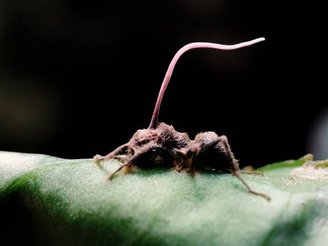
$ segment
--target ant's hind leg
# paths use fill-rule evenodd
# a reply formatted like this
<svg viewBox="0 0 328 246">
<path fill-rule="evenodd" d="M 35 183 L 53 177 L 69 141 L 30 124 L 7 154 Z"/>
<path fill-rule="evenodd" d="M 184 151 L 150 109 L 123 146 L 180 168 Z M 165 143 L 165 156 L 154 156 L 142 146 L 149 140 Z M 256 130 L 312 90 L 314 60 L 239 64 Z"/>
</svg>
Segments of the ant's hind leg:
<svg viewBox="0 0 328 246">
<path fill-rule="evenodd" d="M 218 144 L 220 144 L 221 143 L 225 154 L 228 160 L 229 162 L 230 160 L 232 170 L 231 171 L 233 176 L 236 176 L 241 182 L 245 186 L 249 193 L 251 193 L 255 195 L 261 196 L 267 200 L 268 201 L 272 200 L 271 199 L 268 195 L 254 191 L 242 178 L 240 175 L 240 170 L 239 165 L 232 152 L 226 136 L 225 137 L 224 135 L 219 137 L 220 140 Z"/>
<path fill-rule="evenodd" d="M 217 150 L 215 155 L 216 157 L 219 152 L 223 157 L 224 155 L 225 162 L 229 163 L 229 167 L 221 167 L 223 170 L 227 168 L 231 169 L 235 173 L 240 172 L 240 170 L 238 162 L 235 158 L 233 152 L 232 152 L 226 136 L 225 135 L 219 136 L 214 132 L 210 131 L 209 132 L 205 132 L 197 134 L 194 141 L 196 143 L 199 145 L 199 150 L 197 154 L 197 155 L 208 154 L 209 152 L 213 152 L 214 149 Z M 221 161 L 223 160 L 217 159 L 214 160 L 217 161 Z"/>
<path fill-rule="evenodd" d="M 235 173 L 240 173 L 240 170 L 238 162 L 234 156 L 233 152 L 231 150 L 230 145 L 226 136 L 224 135 L 222 135 L 218 137 L 218 143 L 221 148 L 223 151 L 229 163 L 231 164 L 232 172 L 235 176 Z"/>
<path fill-rule="evenodd" d="M 223 136 L 219 136 L 214 132 L 205 132 L 197 135 L 194 141 L 198 144 L 199 148 L 197 154 L 199 159 L 204 153 L 206 155 L 216 149 L 217 150 L 225 156 L 226 162 L 230 165 L 222 169 L 229 168 L 231 171 L 232 175 L 237 177 L 240 181 L 246 188 L 248 192 L 262 197 L 269 201 L 270 197 L 265 194 L 254 191 L 243 179 L 240 174 L 241 172 L 238 162 L 234 156 L 233 152 L 231 150 L 230 145 L 226 136 L 222 135 Z M 213 160 L 208 160 L 206 162 Z M 215 161 L 220 161 L 219 159 Z M 213 155 L 216 156 L 218 155 Z"/>
</svg>

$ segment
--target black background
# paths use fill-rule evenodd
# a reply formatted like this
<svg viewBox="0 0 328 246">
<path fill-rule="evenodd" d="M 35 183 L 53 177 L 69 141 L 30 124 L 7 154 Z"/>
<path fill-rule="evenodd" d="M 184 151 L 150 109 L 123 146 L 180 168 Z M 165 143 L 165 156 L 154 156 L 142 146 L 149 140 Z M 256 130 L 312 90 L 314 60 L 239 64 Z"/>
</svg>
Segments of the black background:
<svg viewBox="0 0 328 246">
<path fill-rule="evenodd" d="M 173 125 L 178 131 L 187 131 L 192 138 L 197 132 L 208 130 L 227 135 L 233 150 L 242 165 L 258 165 L 302 156 L 310 150 L 308 140 L 309 133 L 317 116 L 327 105 L 325 82 L 326 54 L 325 21 L 316 3 L 284 1 L 173 0 L 143 1 L 127 1 L 29 0 L 0 0 L 0 150 L 47 154 L 65 158 L 91 158 L 95 153 L 104 154 L 128 140 L 136 130 L 148 126 L 158 91 L 170 60 L 178 49 L 189 42 L 203 41 L 232 44 L 264 36 L 266 41 L 241 50 L 225 52 L 210 50 L 194 50 L 186 53 L 178 63 L 162 105 L 160 120 Z"/>
</svg>

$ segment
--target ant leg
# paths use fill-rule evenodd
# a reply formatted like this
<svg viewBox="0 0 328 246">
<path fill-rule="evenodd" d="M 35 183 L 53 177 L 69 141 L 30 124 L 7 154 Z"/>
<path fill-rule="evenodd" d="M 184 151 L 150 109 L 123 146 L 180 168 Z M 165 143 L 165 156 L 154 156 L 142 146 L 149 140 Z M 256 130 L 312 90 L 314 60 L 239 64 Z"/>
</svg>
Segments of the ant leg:
<svg viewBox="0 0 328 246">
<path fill-rule="evenodd" d="M 127 145 L 129 144 L 125 144 L 120 146 L 105 156 L 97 155 L 93 156 L 95 157 L 93 158 L 97 165 L 100 166 L 102 160 L 103 161 L 104 160 L 115 159 L 113 158 L 117 159 L 122 162 L 126 162 L 122 165 L 116 170 L 107 178 L 110 180 L 112 180 L 115 174 L 119 172 L 124 168 L 126 167 L 130 169 L 125 171 L 130 171 L 131 166 L 132 166 L 131 162 L 127 160 L 130 159 L 127 155 L 131 154 L 131 151 L 135 152 L 133 151 L 134 150 Z"/>
<path fill-rule="evenodd" d="M 231 165 L 233 174 L 234 173 L 239 173 L 240 171 L 239 165 L 237 160 L 235 158 L 233 152 L 232 152 L 229 144 L 228 141 L 227 137 L 224 135 L 218 137 L 219 141 L 218 140 L 219 145 L 221 142 L 221 146 L 219 147 L 223 147 L 224 154 L 226 155 L 227 159 Z"/>
<path fill-rule="evenodd" d="M 261 196 L 268 201 L 272 200 L 271 199 L 268 195 L 254 191 L 242 178 L 240 175 L 240 170 L 239 165 L 232 152 L 226 136 L 225 137 L 224 135 L 219 137 L 220 141 L 218 142 L 222 143 L 222 147 L 224 148 L 224 152 L 228 160 L 232 165 L 232 169 L 231 171 L 233 176 L 236 176 L 244 185 L 248 191 L 248 192 L 253 194 L 256 195 Z"/>
<path fill-rule="evenodd" d="M 124 167 L 130 167 L 131 165 L 131 163 L 129 162 L 127 163 L 126 163 L 121 166 L 108 177 L 109 180 L 112 180 L 115 174 L 122 170 Z"/>
<path fill-rule="evenodd" d="M 238 162 L 235 158 L 232 152 L 226 136 L 225 135 L 219 136 L 214 132 L 210 131 L 209 132 L 205 132 L 197 134 L 194 141 L 193 145 L 193 151 L 196 151 L 196 155 L 202 156 L 200 155 L 203 153 L 205 154 L 214 149 L 217 149 L 219 152 L 224 154 L 226 161 L 230 164 L 229 168 L 232 168 L 233 172 L 240 172 L 240 170 Z"/>
<path fill-rule="evenodd" d="M 119 155 L 124 153 L 126 150 L 128 146 L 127 144 L 124 144 L 120 146 L 105 156 L 102 156 L 98 154 L 93 157 L 94 161 L 98 164 L 99 164 L 102 162 L 100 161 L 112 159 Z"/>
<path fill-rule="evenodd" d="M 257 192 L 252 189 L 251 188 L 241 177 L 239 173 L 236 173 L 232 172 L 232 175 L 238 178 L 244 185 L 248 191 L 250 193 L 256 195 L 261 196 L 268 201 L 272 200 L 271 199 L 269 196 L 263 193 Z"/>
</svg>

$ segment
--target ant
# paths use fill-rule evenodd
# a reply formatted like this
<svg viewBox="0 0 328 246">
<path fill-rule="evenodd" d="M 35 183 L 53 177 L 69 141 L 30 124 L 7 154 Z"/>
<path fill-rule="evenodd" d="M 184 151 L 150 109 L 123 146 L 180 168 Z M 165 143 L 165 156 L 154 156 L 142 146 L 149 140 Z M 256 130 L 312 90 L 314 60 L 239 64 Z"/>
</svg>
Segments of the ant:
<svg viewBox="0 0 328 246">
<path fill-rule="evenodd" d="M 159 123 L 158 119 L 161 103 L 175 66 L 182 54 L 191 49 L 206 48 L 222 50 L 233 50 L 252 45 L 265 40 L 264 38 L 259 38 L 252 40 L 232 45 L 227 45 L 205 42 L 198 42 L 190 43 L 182 47 L 175 55 L 171 61 L 168 68 L 161 86 L 148 129 L 143 129 L 137 130 L 128 142 L 120 146 L 105 156 L 95 155 L 94 159 L 99 165 L 100 161 L 111 159 L 118 159 L 123 163 L 109 178 L 111 181 L 115 174 L 125 168 L 137 167 L 142 168 L 167 167 L 173 167 L 177 172 L 185 171 L 195 176 L 196 170 L 212 171 L 217 172 L 225 172 L 230 171 L 232 175 L 238 178 L 250 193 L 260 196 L 270 201 L 270 197 L 263 193 L 256 192 L 244 181 L 240 175 L 241 171 L 228 142 L 227 137 L 223 135 L 219 136 L 214 132 L 210 131 L 198 133 L 194 139 L 190 139 L 187 133 L 182 133 L 175 130 L 174 127 L 163 122 Z"/>
</svg>

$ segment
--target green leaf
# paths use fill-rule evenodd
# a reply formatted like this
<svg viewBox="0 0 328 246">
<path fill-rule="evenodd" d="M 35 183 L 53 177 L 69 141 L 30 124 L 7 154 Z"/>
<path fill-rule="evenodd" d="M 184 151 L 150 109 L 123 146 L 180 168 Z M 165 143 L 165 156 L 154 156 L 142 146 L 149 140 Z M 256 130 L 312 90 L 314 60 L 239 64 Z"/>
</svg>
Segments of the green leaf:
<svg viewBox="0 0 328 246">
<path fill-rule="evenodd" d="M 328 174 L 327 161 L 313 162 L 309 157 L 269 165 L 259 169 L 265 176 L 243 175 L 244 179 L 254 190 L 268 194 L 272 199 L 269 203 L 261 197 L 249 194 L 236 178 L 227 174 L 199 173 L 195 177 L 169 170 L 158 169 L 150 170 L 137 170 L 132 174 L 119 173 L 111 182 L 107 177 L 120 166 L 118 161 L 107 161 L 101 168 L 90 159 L 69 160 L 43 155 L 0 152 L 0 245 L 32 244 L 37 245 L 254 245 L 323 245 L 328 242 Z"/>
</svg>

